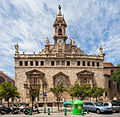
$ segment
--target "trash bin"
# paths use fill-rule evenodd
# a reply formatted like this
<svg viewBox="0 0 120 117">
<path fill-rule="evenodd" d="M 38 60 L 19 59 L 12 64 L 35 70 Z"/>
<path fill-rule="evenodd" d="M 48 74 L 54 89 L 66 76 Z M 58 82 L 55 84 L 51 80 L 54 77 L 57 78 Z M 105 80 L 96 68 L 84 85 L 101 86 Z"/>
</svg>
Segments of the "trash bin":
<svg viewBox="0 0 120 117">
<path fill-rule="evenodd" d="M 71 108 L 71 114 L 76 115 L 80 115 L 82 112 L 83 105 L 83 101 L 81 100 L 73 100 Z"/>
</svg>

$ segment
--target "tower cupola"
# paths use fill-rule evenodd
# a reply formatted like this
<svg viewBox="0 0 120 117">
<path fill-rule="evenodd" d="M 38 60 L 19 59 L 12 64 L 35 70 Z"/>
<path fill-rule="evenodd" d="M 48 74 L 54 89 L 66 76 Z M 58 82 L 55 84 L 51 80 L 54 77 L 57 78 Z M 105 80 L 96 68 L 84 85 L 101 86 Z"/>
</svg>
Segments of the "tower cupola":
<svg viewBox="0 0 120 117">
<path fill-rule="evenodd" d="M 67 25 L 65 21 L 64 17 L 61 12 L 61 7 L 62 6 L 58 5 L 59 12 L 58 13 L 56 16 L 56 18 L 54 22 L 53 26 L 55 29 L 54 37 L 52 38 L 55 40 L 55 44 L 59 38 L 66 42 L 66 40 L 68 37 L 66 35 L 66 29 Z"/>
</svg>

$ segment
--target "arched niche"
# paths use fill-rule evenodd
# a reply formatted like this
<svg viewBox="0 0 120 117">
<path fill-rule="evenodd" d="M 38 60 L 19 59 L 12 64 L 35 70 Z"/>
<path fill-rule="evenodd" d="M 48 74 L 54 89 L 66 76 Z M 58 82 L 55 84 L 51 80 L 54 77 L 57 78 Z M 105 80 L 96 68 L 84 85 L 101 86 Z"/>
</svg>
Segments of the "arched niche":
<svg viewBox="0 0 120 117">
<path fill-rule="evenodd" d="M 58 85 L 56 84 L 63 84 L 67 89 L 71 84 L 69 78 L 70 77 L 65 74 L 61 72 L 57 73 L 57 74 L 53 76 L 53 85 L 56 86 Z"/>
</svg>

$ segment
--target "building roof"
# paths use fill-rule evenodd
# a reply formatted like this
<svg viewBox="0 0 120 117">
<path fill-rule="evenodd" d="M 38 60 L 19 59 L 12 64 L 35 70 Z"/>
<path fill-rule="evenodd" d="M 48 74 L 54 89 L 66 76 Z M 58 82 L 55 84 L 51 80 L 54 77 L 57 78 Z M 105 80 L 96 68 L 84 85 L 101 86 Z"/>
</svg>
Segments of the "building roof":
<svg viewBox="0 0 120 117">
<path fill-rule="evenodd" d="M 6 74 L 2 71 L 0 71 L 0 77 L 5 79 L 5 81 L 9 81 L 14 85 L 15 84 L 15 80 Z"/>
</svg>

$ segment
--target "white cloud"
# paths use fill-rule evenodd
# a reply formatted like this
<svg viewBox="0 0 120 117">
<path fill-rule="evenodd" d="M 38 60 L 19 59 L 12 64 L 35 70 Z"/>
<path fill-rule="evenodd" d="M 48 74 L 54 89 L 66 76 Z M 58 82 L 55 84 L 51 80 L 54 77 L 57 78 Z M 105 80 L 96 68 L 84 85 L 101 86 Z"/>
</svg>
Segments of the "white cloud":
<svg viewBox="0 0 120 117">
<path fill-rule="evenodd" d="M 62 12 L 68 25 L 67 32 L 68 37 L 72 38 L 73 36 L 76 41 L 77 46 L 85 50 L 89 54 L 99 53 L 99 47 L 102 45 L 106 54 L 106 60 L 112 62 L 116 65 L 120 62 L 119 58 L 120 58 L 120 7 L 120 0 L 78 0 L 72 1 L 74 0 L 59 0 L 61 1 L 53 0 L 1 0 L 0 3 L 0 54 L 0 65 L 2 70 L 6 72 L 11 76 L 14 76 L 14 44 L 19 42 L 20 48 L 20 52 L 23 51 L 30 53 L 36 52 L 37 53 L 44 48 L 46 37 L 48 37 L 51 43 L 54 43 L 53 39 L 52 39 L 54 32 L 53 24 L 57 13 L 58 13 L 58 4 L 62 5 Z M 10 70 L 7 68 L 11 68 Z"/>
</svg>

